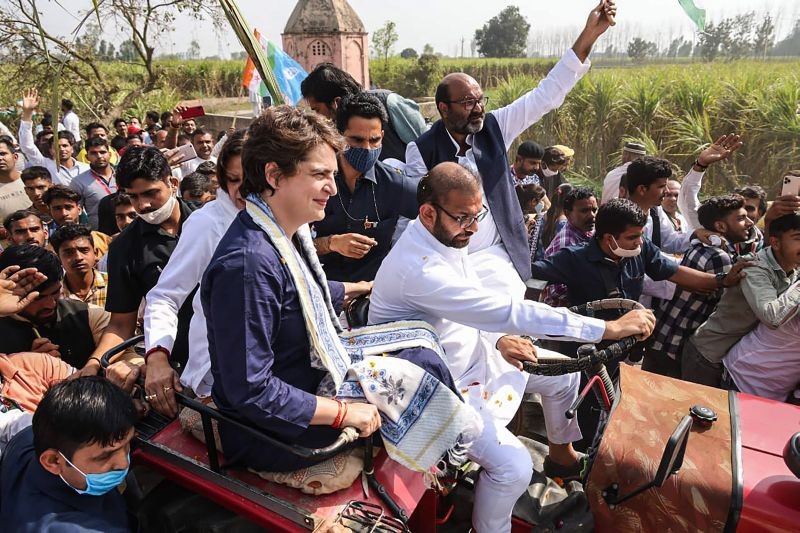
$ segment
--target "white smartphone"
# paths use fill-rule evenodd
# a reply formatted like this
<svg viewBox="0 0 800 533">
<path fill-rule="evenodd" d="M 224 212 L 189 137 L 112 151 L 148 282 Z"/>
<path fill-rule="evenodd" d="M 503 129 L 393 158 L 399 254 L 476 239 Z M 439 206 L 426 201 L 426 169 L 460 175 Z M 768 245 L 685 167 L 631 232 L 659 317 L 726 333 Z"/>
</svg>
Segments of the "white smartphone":
<svg viewBox="0 0 800 533">
<path fill-rule="evenodd" d="M 800 196 L 800 176 L 788 175 L 784 177 L 782 187 L 781 196 L 785 196 L 790 195 Z"/>
<path fill-rule="evenodd" d="M 164 154 L 165 156 L 171 164 L 176 165 L 188 161 L 197 157 L 196 151 L 191 143 L 188 143 L 170 150 L 167 150 Z"/>
</svg>

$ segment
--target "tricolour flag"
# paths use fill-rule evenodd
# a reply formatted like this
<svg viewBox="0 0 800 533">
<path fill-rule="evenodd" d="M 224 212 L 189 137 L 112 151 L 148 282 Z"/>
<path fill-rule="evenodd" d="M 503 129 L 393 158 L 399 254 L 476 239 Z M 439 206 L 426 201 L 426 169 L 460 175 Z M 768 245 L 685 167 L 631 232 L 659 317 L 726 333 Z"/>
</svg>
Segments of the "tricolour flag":
<svg viewBox="0 0 800 533">
<path fill-rule="evenodd" d="M 272 42 L 264 38 L 257 29 L 253 31 L 256 39 L 267 54 L 268 61 L 276 79 L 285 103 L 291 105 L 296 105 L 302 97 L 299 84 L 308 76 L 302 66 Z M 242 85 L 252 92 L 265 96 L 269 94 L 266 85 L 262 79 L 251 58 L 248 57 L 244 71 Z"/>
<path fill-rule="evenodd" d="M 695 24 L 700 32 L 704 32 L 706 25 L 706 10 L 697 7 L 694 0 L 678 0 L 679 3 L 689 17 Z"/>
</svg>

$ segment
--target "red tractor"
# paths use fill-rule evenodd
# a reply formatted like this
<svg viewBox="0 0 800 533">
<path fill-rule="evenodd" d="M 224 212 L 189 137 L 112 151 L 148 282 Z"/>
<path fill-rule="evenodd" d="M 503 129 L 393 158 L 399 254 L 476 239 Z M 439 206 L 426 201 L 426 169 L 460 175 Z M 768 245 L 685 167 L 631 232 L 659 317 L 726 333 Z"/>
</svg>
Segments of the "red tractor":
<svg viewBox="0 0 800 533">
<path fill-rule="evenodd" d="M 576 359 L 541 361 L 527 370 L 541 374 L 586 371 L 590 378 L 578 401 L 593 390 L 604 406 L 598 430 L 587 456 L 582 482 L 557 483 L 535 470 L 530 488 L 514 508 L 513 531 L 711 531 L 772 532 L 800 530 L 800 407 L 738 393 L 719 390 L 657 375 L 622 364 L 615 385 L 608 377 L 604 364 L 622 359 L 635 341 L 628 339 L 601 350 L 585 347 Z M 426 488 L 421 477 L 389 459 L 382 449 L 375 458 L 367 451 L 363 477 L 344 490 L 322 496 L 311 496 L 289 487 L 267 481 L 251 472 L 226 468 L 215 443 L 212 420 L 235 425 L 262 440 L 305 457 L 328 458 L 351 445 L 352 436 L 345 435 L 326 449 L 308 449 L 276 442 L 274 438 L 186 396 L 178 395 L 179 403 L 200 413 L 206 444 L 184 431 L 178 421 L 151 414 L 138 425 L 133 464 L 150 468 L 174 484 L 199 495 L 247 520 L 250 525 L 270 531 L 315 531 L 325 522 L 339 522 L 355 531 L 377 531 L 426 533 L 468 530 L 469 500 L 476 472 L 459 477 L 447 496 Z M 522 438 L 531 449 L 535 465 L 541 465 L 546 446 Z M 142 340 L 139 336 L 110 351 L 103 360 Z M 153 509 L 152 496 L 139 502 L 147 509 Z M 576 404 L 565 416 L 575 415 Z M 231 530 L 242 531 L 241 523 Z"/>
</svg>

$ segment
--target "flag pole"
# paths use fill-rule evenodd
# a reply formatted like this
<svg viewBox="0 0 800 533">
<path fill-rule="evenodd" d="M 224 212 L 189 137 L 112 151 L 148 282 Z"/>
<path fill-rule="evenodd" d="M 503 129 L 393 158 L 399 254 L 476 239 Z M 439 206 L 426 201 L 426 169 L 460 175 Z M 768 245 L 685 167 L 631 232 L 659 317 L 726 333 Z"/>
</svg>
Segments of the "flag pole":
<svg viewBox="0 0 800 533">
<path fill-rule="evenodd" d="M 253 62 L 267 88 L 275 105 L 283 105 L 285 101 L 266 55 L 260 44 L 256 39 L 253 31 L 243 16 L 235 0 L 219 0 L 226 17 L 238 39 Z"/>
</svg>

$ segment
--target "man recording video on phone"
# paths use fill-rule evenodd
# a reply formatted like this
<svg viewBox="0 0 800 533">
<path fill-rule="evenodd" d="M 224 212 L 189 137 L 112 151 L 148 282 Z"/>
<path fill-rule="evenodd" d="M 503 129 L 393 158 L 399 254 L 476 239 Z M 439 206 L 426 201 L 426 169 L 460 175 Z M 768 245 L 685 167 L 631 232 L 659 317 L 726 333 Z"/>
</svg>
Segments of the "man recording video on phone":
<svg viewBox="0 0 800 533">
<path fill-rule="evenodd" d="M 194 172 L 200 164 L 209 161 L 216 163 L 216 158 L 212 154 L 215 143 L 215 139 L 211 133 L 201 128 L 197 128 L 191 134 L 191 145 L 194 149 L 195 157 L 189 159 L 190 153 L 184 153 L 179 168 L 179 173 L 173 173 L 180 179 Z M 168 136 L 165 144 L 167 148 L 175 148 L 178 136 L 184 121 L 205 115 L 203 108 L 196 102 L 190 102 L 197 105 L 178 105 L 173 112 Z"/>
</svg>

